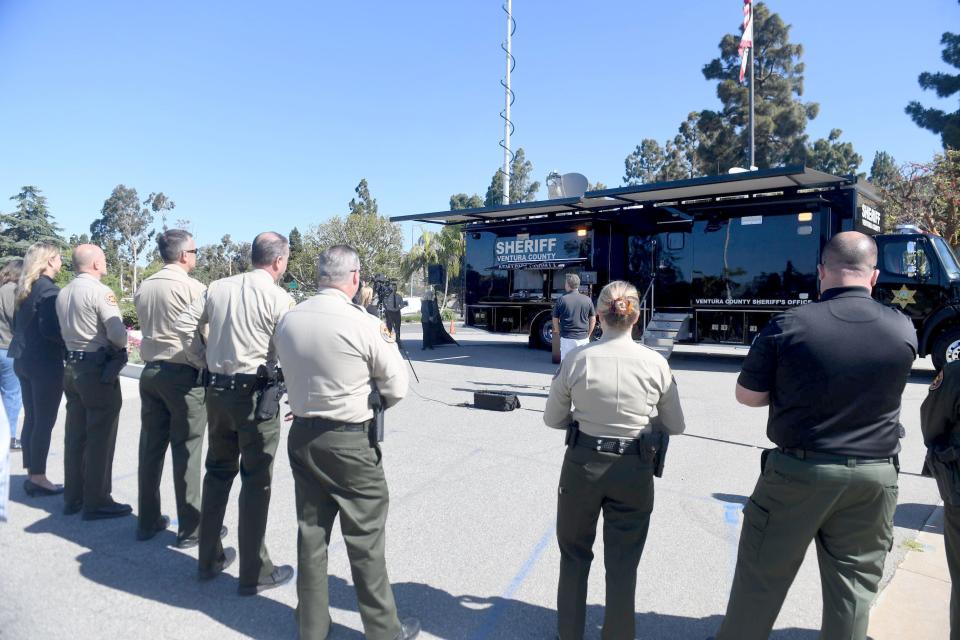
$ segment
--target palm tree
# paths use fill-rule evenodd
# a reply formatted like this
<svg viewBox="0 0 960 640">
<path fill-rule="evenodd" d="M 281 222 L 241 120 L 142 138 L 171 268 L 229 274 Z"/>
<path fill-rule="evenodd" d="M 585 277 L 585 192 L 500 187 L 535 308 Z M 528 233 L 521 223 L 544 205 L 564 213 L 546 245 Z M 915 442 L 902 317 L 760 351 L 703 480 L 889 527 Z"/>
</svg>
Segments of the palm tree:
<svg viewBox="0 0 960 640">
<path fill-rule="evenodd" d="M 413 273 L 419 271 L 425 274 L 430 264 L 439 264 L 445 267 L 445 279 L 443 296 L 439 303 L 441 311 L 445 306 L 449 289 L 449 282 L 451 277 L 455 278 L 459 275 L 461 262 L 465 247 L 465 242 L 460 228 L 455 226 L 446 226 L 438 233 L 424 230 L 420 238 L 403 259 L 401 269 L 404 279 L 409 278 Z"/>
<path fill-rule="evenodd" d="M 447 299 L 450 279 L 459 277 L 462 259 L 465 251 L 465 242 L 464 235 L 459 226 L 445 226 L 437 236 L 438 246 L 437 252 L 440 264 L 445 266 L 445 279 L 443 297 L 440 304 L 440 309 L 444 309 Z"/>
</svg>

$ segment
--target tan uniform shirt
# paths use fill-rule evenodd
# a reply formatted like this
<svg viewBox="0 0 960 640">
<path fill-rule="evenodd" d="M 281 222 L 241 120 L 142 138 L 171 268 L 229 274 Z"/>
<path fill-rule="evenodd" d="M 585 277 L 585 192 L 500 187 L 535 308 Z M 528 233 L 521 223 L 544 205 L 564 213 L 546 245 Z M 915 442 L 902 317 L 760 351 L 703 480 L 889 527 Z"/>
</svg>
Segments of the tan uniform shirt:
<svg viewBox="0 0 960 640">
<path fill-rule="evenodd" d="M 284 317 L 277 331 L 276 344 L 287 385 L 289 402 L 295 417 L 318 417 L 341 422 L 360 423 L 374 417 L 369 402 L 370 391 L 375 387 L 383 397 L 386 406 L 392 406 L 405 396 L 408 388 L 408 378 L 404 362 L 392 337 L 382 329 L 379 321 L 337 289 L 327 288 L 298 306 Z"/>
<path fill-rule="evenodd" d="M 682 433 L 685 426 L 676 385 L 666 359 L 654 351 L 633 341 L 629 334 L 621 336 L 607 337 L 571 352 L 563 362 L 552 383 L 544 414 L 544 422 L 550 427 L 564 429 L 573 421 L 577 421 L 582 432 L 595 437 L 636 438 L 652 424 L 672 434 Z M 658 415 L 652 418 L 655 409 Z"/>
<path fill-rule="evenodd" d="M 81 273 L 62 289 L 56 300 L 56 310 L 67 351 L 78 351 L 95 352 L 111 343 L 118 348 L 127 348 L 127 334 L 116 298 L 112 290 L 90 274 Z"/>
<path fill-rule="evenodd" d="M 192 278 L 181 268 L 175 265 L 166 265 L 158 272 L 143 281 L 135 296 L 134 300 L 143 336 L 139 351 L 144 362 L 165 361 L 178 364 L 187 364 L 199 368 L 204 366 L 201 340 L 195 340 L 190 352 L 186 351 L 180 337 L 174 329 L 178 318 L 206 289 L 205 285 Z"/>
<path fill-rule="evenodd" d="M 8 349 L 13 337 L 13 318 L 15 310 L 15 299 L 16 283 L 10 282 L 0 286 L 0 349 Z"/>
<path fill-rule="evenodd" d="M 268 273 L 260 268 L 213 282 L 206 291 L 185 310 L 178 319 L 175 328 L 185 348 L 193 348 L 197 331 L 209 327 L 209 335 L 205 347 L 205 360 L 207 368 L 213 373 L 228 375 L 243 374 L 255 374 L 261 364 L 276 361 L 273 336 L 281 317 L 295 305 L 293 298 L 276 284 Z"/>
</svg>

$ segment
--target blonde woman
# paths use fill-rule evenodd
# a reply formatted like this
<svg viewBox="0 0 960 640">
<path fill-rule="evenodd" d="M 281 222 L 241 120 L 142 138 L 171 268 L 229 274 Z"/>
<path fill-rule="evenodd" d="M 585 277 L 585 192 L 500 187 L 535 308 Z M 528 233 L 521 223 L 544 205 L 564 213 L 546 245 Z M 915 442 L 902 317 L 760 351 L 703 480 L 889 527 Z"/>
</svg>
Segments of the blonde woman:
<svg viewBox="0 0 960 640">
<path fill-rule="evenodd" d="M 60 290 L 53 281 L 60 271 L 62 264 L 59 246 L 48 242 L 39 242 L 28 248 L 16 292 L 15 330 L 8 354 L 14 359 L 14 368 L 21 385 L 24 408 L 24 425 L 22 433 L 23 464 L 29 475 L 24 482 L 24 490 L 30 496 L 49 496 L 63 493 L 63 485 L 55 485 L 46 477 L 46 461 L 52 433 L 63 393 L 64 349 L 54 303 Z"/>
<path fill-rule="evenodd" d="M 366 285 L 361 287 L 359 295 L 359 304 L 369 313 L 375 316 L 379 315 L 377 305 L 373 304 L 374 292 L 372 288 Z"/>
<path fill-rule="evenodd" d="M 571 428 L 559 483 L 557 533 L 561 556 L 558 596 L 558 635 L 561 640 L 580 640 L 584 632 L 588 577 L 593 555 L 592 550 L 599 513 L 603 512 L 604 559 L 607 588 L 602 638 L 634 638 L 637 569 L 646 538 L 653 505 L 653 462 L 650 455 L 656 429 L 675 434 L 684 431 L 684 420 L 671 370 L 664 357 L 632 340 L 632 329 L 639 319 L 639 300 L 635 286 L 620 280 L 607 285 L 600 294 L 597 309 L 604 335 L 597 341 L 574 349 L 564 357 L 559 372 L 553 379 L 543 419 L 550 428 L 567 429 L 575 420 L 579 427 Z"/>
<path fill-rule="evenodd" d="M 20 440 L 16 437 L 19 417 L 22 406 L 22 399 L 19 381 L 13 369 L 13 359 L 7 354 L 13 335 L 13 321 L 15 310 L 16 287 L 22 270 L 23 259 L 17 258 L 8 261 L 0 271 L 0 395 L 10 430 L 10 450 L 16 451 L 21 449 Z"/>
</svg>

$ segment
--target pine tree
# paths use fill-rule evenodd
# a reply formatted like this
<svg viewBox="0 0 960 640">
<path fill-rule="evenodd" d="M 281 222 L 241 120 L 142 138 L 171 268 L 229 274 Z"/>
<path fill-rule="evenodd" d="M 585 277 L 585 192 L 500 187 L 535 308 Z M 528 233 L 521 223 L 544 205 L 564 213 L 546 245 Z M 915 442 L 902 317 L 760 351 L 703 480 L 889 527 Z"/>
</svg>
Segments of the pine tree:
<svg viewBox="0 0 960 640">
<path fill-rule="evenodd" d="M 960 149 L 960 109 L 951 113 L 933 108 L 924 108 L 918 101 L 911 101 L 905 110 L 917 125 L 940 135 L 944 149 Z M 925 72 L 920 74 L 918 80 L 921 87 L 926 90 L 934 90 L 939 98 L 947 98 L 960 92 L 960 74 L 934 73 Z M 942 60 L 951 66 L 960 69 L 960 34 L 947 32 L 942 35 L 941 43 L 943 47 Z"/>
<path fill-rule="evenodd" d="M 803 51 L 802 45 L 789 43 L 789 26 L 762 2 L 754 5 L 755 63 L 755 165 L 761 168 L 802 163 L 807 151 L 805 129 L 808 121 L 818 116 L 819 104 L 810 102 L 804 103 L 798 99 L 803 95 L 804 64 L 800 61 Z M 702 137 L 697 153 L 699 167 L 705 173 L 721 173 L 732 167 L 748 165 L 749 148 L 749 88 L 739 83 L 738 35 L 726 34 L 719 44 L 721 55 L 703 67 L 705 79 L 718 81 L 717 95 L 723 106 L 720 111 L 704 111 L 698 121 L 698 128 Z"/>
<path fill-rule="evenodd" d="M 62 229 L 55 224 L 47 206 L 47 201 L 40 189 L 34 186 L 24 186 L 18 194 L 9 198 L 17 203 L 16 209 L 8 214 L 0 214 L 0 257 L 24 255 L 28 247 L 36 242 L 47 241 L 62 245 L 64 241 L 60 234 Z"/>
</svg>

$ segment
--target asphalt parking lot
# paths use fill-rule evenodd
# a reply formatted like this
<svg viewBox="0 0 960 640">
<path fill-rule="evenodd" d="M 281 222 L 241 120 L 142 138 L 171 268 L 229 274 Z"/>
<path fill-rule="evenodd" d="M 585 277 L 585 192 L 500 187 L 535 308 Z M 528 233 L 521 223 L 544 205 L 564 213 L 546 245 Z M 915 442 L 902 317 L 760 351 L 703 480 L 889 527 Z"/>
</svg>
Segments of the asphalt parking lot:
<svg viewBox="0 0 960 640">
<path fill-rule="evenodd" d="M 555 637 L 554 605 L 559 556 L 554 535 L 556 489 L 564 447 L 562 432 L 546 428 L 540 419 L 554 367 L 548 353 L 526 349 L 525 339 L 457 329 L 460 345 L 420 351 L 419 328 L 403 327 L 419 379 L 402 403 L 388 412 L 384 464 L 391 494 L 387 536 L 387 561 L 401 615 L 421 618 L 425 638 L 483 640 Z M 14 456 L 10 522 L 0 526 L 0 638 L 294 638 L 296 591 L 293 583 L 252 598 L 237 597 L 236 564 L 210 584 L 196 581 L 196 550 L 175 550 L 173 529 L 148 542 L 134 541 L 135 518 L 93 522 L 61 515 L 61 498 L 27 498 L 22 490 L 23 472 Z M 765 436 L 766 411 L 738 406 L 732 394 L 741 359 L 731 356 L 676 353 L 672 359 L 689 433 L 672 441 L 664 477 L 656 481 L 656 505 L 637 583 L 637 637 L 667 640 L 706 637 L 716 629 L 724 610 L 735 561 L 742 507 L 757 478 L 761 447 L 770 446 Z M 906 426 L 894 549 L 886 561 L 886 582 L 938 502 L 935 483 L 919 476 L 924 451 L 919 429 L 919 408 L 933 375 L 926 364 L 919 362 L 904 392 L 902 422 Z M 812 547 L 778 618 L 776 640 L 818 638 L 821 590 Z M 283 437 L 276 459 L 267 543 L 275 563 L 296 564 L 296 523 L 293 486 Z M 124 402 L 114 468 L 114 497 L 136 505 L 139 404 L 135 379 L 123 379 Z M 332 640 L 363 638 L 343 540 L 335 532 L 330 551 Z M 467 406 L 477 388 L 516 391 L 523 407 L 511 413 L 486 412 Z M 601 539 L 590 581 L 587 638 L 599 638 L 604 594 Z M 62 481 L 62 411 L 48 465 L 52 480 Z M 236 547 L 237 485 L 227 515 L 228 545 Z M 168 458 L 163 490 L 165 513 L 175 514 Z"/>
</svg>

